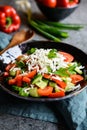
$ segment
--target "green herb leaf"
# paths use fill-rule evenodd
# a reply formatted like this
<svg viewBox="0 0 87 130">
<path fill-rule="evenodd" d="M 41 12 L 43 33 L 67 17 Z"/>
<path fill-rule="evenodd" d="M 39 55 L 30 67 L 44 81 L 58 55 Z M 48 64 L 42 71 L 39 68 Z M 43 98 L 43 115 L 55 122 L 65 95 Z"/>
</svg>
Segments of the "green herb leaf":
<svg viewBox="0 0 87 130">
<path fill-rule="evenodd" d="M 53 50 L 50 50 L 48 54 L 48 58 L 56 58 L 57 56 L 57 50 L 55 49 L 51 49 Z"/>
<path fill-rule="evenodd" d="M 36 50 L 36 48 L 32 48 L 26 52 L 28 53 L 26 54 L 33 54 Z"/>
<path fill-rule="evenodd" d="M 67 77 L 70 75 L 67 73 L 67 68 L 60 68 L 60 69 L 54 72 L 54 74 L 56 74 L 60 76 Z"/>
</svg>

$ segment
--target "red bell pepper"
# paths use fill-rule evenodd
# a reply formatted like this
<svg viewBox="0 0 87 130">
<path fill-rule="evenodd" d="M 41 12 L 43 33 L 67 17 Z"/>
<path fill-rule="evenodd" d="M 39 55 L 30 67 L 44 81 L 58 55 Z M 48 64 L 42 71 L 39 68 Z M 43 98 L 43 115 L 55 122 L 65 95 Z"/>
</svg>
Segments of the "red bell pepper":
<svg viewBox="0 0 87 130">
<path fill-rule="evenodd" d="M 10 33 L 19 29 L 21 21 L 21 20 L 15 9 L 11 6 L 5 5 L 7 6 L 0 6 L 0 30 L 7 33 Z"/>
</svg>

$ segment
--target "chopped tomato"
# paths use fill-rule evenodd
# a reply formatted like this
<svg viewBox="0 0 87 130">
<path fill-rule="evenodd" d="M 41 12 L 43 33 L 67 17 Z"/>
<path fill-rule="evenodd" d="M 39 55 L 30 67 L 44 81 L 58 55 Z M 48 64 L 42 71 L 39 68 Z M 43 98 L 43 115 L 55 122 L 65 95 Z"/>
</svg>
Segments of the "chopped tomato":
<svg viewBox="0 0 87 130">
<path fill-rule="evenodd" d="M 72 62 L 74 59 L 74 57 L 70 54 L 66 52 L 60 51 L 58 52 L 63 55 L 65 58 L 65 60 L 63 61 L 68 62 Z"/>
<path fill-rule="evenodd" d="M 53 87 L 49 86 L 45 87 L 47 88 L 42 89 L 40 88 L 37 90 L 39 95 L 42 96 L 47 96 L 52 93 L 53 89 Z"/>
<path fill-rule="evenodd" d="M 9 71 L 11 67 L 11 64 L 8 64 L 5 69 L 7 71 Z"/>
<path fill-rule="evenodd" d="M 30 83 L 31 79 L 25 76 L 26 77 L 23 77 L 22 81 L 27 82 L 25 83 Z"/>
<path fill-rule="evenodd" d="M 35 70 L 33 70 L 26 75 L 28 78 L 32 78 L 36 75 L 37 71 L 36 68 Z"/>
<path fill-rule="evenodd" d="M 44 78 L 49 79 L 51 78 L 51 75 L 49 74 L 44 73 L 43 76 Z"/>
<path fill-rule="evenodd" d="M 61 88 L 65 89 L 66 85 L 67 84 L 63 81 L 59 80 L 55 78 L 52 78 L 53 81 L 58 84 Z"/>
<path fill-rule="evenodd" d="M 63 91 L 57 91 L 59 92 L 54 92 L 49 95 L 48 97 L 53 98 L 61 97 L 65 96 L 65 92 Z"/>
<path fill-rule="evenodd" d="M 77 83 L 83 80 L 84 79 L 81 75 L 75 74 L 71 74 L 73 75 L 70 75 L 71 80 L 72 78 L 72 83 L 76 84 Z"/>
<path fill-rule="evenodd" d="M 8 82 L 9 85 L 14 85 L 16 83 L 16 79 L 15 78 L 13 79 L 9 79 Z"/>
<path fill-rule="evenodd" d="M 43 0 L 43 4 L 46 6 L 53 8 L 56 7 L 57 3 L 57 0 Z"/>
<path fill-rule="evenodd" d="M 8 72 L 4 72 L 4 77 L 10 76 L 9 75 L 9 73 Z"/>
<path fill-rule="evenodd" d="M 18 75 L 15 77 L 16 81 L 16 85 L 20 87 L 22 86 L 22 80 L 23 76 L 22 75 Z"/>
<path fill-rule="evenodd" d="M 7 71 L 8 71 L 12 68 L 11 67 L 15 66 L 14 67 L 17 65 L 15 63 L 11 64 L 11 63 L 7 65 L 5 69 Z"/>
</svg>

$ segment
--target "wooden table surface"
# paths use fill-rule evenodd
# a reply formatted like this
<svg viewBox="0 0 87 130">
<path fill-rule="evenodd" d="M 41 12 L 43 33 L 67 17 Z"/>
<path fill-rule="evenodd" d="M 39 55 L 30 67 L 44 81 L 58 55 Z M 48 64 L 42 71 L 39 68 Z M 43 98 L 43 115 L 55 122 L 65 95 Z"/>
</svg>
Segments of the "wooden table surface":
<svg viewBox="0 0 87 130">
<path fill-rule="evenodd" d="M 33 129 L 38 130 L 67 130 L 66 127 L 61 124 L 56 124 L 49 122 L 41 121 L 28 118 L 18 117 L 12 115 L 8 115 L 4 113 L 0 113 L 0 130 L 35 130 Z M 64 40 L 62 40 L 68 44 L 70 44 L 77 47 L 82 50 L 86 53 L 87 53 L 87 26 L 85 26 L 82 30 L 78 31 L 69 31 L 70 37 Z M 61 21 L 66 23 L 68 22 L 69 23 L 74 23 L 87 24 L 87 0 L 81 0 L 81 4 L 80 5 L 70 16 L 63 20 Z M 44 17 L 43 15 L 38 8 L 34 0 L 29 0 L 31 3 L 33 16 L 39 17 L 43 19 Z M 27 22 L 27 18 L 26 17 L 23 13 L 19 12 L 20 15 L 22 20 L 21 27 L 20 29 L 29 28 L 29 26 Z M 6 5 L 6 4 L 11 5 L 16 8 L 15 1 L 16 0 L 4 0 L 0 1 L 0 6 L 1 4 Z M 34 35 L 33 40 L 47 40 L 47 39 L 40 35 L 36 33 L 35 32 L 35 37 Z"/>
</svg>

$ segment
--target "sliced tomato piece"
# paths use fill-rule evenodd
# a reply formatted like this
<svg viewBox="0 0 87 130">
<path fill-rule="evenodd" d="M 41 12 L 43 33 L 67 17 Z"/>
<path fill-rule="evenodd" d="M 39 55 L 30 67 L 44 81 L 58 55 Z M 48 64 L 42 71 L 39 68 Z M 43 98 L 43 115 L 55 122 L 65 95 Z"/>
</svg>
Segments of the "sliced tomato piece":
<svg viewBox="0 0 87 130">
<path fill-rule="evenodd" d="M 81 75 L 75 74 L 71 74 L 73 75 L 70 75 L 71 80 L 72 78 L 72 83 L 76 84 L 77 83 L 83 80 L 84 79 Z"/>
<path fill-rule="evenodd" d="M 51 75 L 49 74 L 44 73 L 43 76 L 43 77 L 47 79 L 51 79 Z"/>
<path fill-rule="evenodd" d="M 63 61 L 68 62 L 72 62 L 74 59 L 74 57 L 70 54 L 66 52 L 60 51 L 58 52 L 63 55 L 65 58 L 65 60 Z"/>
<path fill-rule="evenodd" d="M 8 72 L 4 72 L 4 77 L 8 77 L 9 75 L 9 73 Z"/>
<path fill-rule="evenodd" d="M 22 86 L 22 80 L 23 76 L 22 75 L 18 75 L 15 77 L 16 81 L 16 85 L 20 87 Z"/>
<path fill-rule="evenodd" d="M 42 96 L 47 96 L 52 93 L 53 89 L 53 87 L 49 86 L 45 87 L 47 88 L 42 89 L 40 88 L 37 90 L 39 95 Z"/>
<path fill-rule="evenodd" d="M 54 92 L 49 95 L 48 97 L 55 98 L 60 97 L 64 97 L 65 96 L 65 92 L 63 91 L 57 91 L 59 92 Z"/>
<path fill-rule="evenodd" d="M 23 81 L 27 83 L 30 83 L 31 79 L 25 76 L 24 76 L 22 80 Z"/>
<path fill-rule="evenodd" d="M 37 71 L 36 69 L 34 70 L 33 70 L 26 75 L 26 77 L 31 78 L 32 78 L 36 75 Z"/>
<path fill-rule="evenodd" d="M 9 79 L 8 82 L 9 85 L 15 85 L 16 81 L 15 77 L 14 79 Z"/>
<path fill-rule="evenodd" d="M 66 85 L 67 84 L 63 81 L 59 80 L 55 78 L 52 78 L 53 81 L 58 84 L 61 88 L 65 89 Z"/>
</svg>

